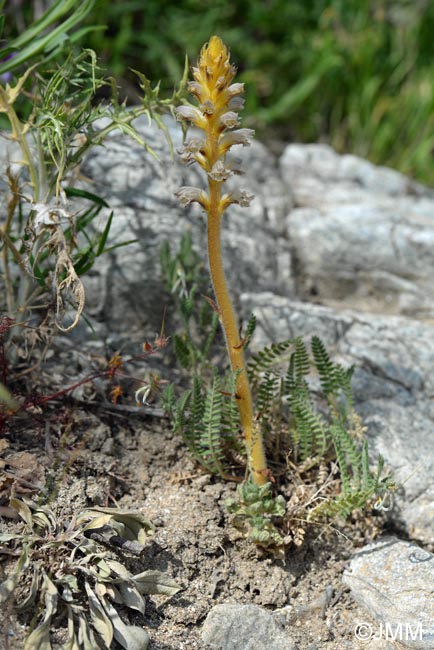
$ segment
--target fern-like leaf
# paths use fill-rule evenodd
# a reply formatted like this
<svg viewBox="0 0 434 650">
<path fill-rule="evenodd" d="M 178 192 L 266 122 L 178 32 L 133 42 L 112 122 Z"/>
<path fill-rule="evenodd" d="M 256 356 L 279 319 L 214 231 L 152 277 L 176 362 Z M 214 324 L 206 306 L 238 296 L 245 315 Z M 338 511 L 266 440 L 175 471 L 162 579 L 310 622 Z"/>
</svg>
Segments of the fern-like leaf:
<svg viewBox="0 0 434 650">
<path fill-rule="evenodd" d="M 176 402 L 174 390 L 174 384 L 170 382 L 164 389 L 161 394 L 161 403 L 164 410 L 173 421 L 175 410 Z"/>
<path fill-rule="evenodd" d="M 240 371 L 235 373 L 229 372 L 225 382 L 226 389 L 223 393 L 223 402 L 221 428 L 221 435 L 226 449 L 236 453 L 234 454 L 244 453 L 245 447 L 240 434 L 240 416 L 236 396 L 236 383 Z"/>
<path fill-rule="evenodd" d="M 246 350 L 248 347 L 255 331 L 257 324 L 257 320 L 255 315 L 253 314 L 252 313 L 249 319 L 244 333 L 243 334 L 242 338 L 244 342 L 244 349 Z"/>
<path fill-rule="evenodd" d="M 195 307 L 194 300 L 196 292 L 195 287 L 192 287 L 188 293 L 183 295 L 180 300 L 180 311 L 182 315 L 186 322 L 188 322 L 192 316 Z"/>
<path fill-rule="evenodd" d="M 338 378 L 336 374 L 335 366 L 330 359 L 329 355 L 323 343 L 319 337 L 313 335 L 311 342 L 312 349 L 315 365 L 318 371 L 323 391 L 326 396 L 335 395 L 339 388 L 340 387 Z"/>
<path fill-rule="evenodd" d="M 200 442 L 200 452 L 202 460 L 205 465 L 211 472 L 215 473 L 224 474 L 225 472 L 222 464 L 224 460 L 224 453 L 222 448 L 221 425 L 222 421 L 223 399 L 221 388 L 220 380 L 216 374 L 212 387 L 207 390 L 204 406 L 202 421 L 202 434 Z"/>
<path fill-rule="evenodd" d="M 271 371 L 267 371 L 265 374 L 258 387 L 257 396 L 257 408 L 260 420 L 267 421 L 271 419 L 275 410 L 275 403 L 279 396 L 280 377 Z"/>
<path fill-rule="evenodd" d="M 345 458 L 345 464 L 348 470 L 352 475 L 353 483 L 354 487 L 360 488 L 362 477 L 362 454 L 358 449 L 355 442 L 351 436 L 350 432 L 339 421 L 335 421 L 330 428 L 334 442 L 338 439 L 340 447 Z M 342 470 L 341 464 L 339 461 L 341 472 Z"/>
<path fill-rule="evenodd" d="M 308 351 L 301 337 L 297 337 L 295 340 L 295 350 L 293 354 L 294 364 L 294 373 L 297 380 L 301 380 L 302 377 L 308 375 L 311 368 L 311 364 Z"/>
<path fill-rule="evenodd" d="M 272 344 L 266 347 L 258 353 L 254 355 L 248 364 L 248 369 L 249 377 L 252 383 L 257 383 L 260 373 L 272 367 L 278 363 L 284 361 L 283 357 L 294 344 L 294 340 L 290 339 L 282 342 Z"/>
<path fill-rule="evenodd" d="M 338 517 L 347 518 L 353 511 L 358 510 L 364 507 L 371 496 L 371 491 L 358 491 L 356 492 L 344 493 L 334 499 L 326 499 L 318 505 L 310 510 L 307 517 L 307 521 L 318 521 L 326 519 L 332 520 Z"/>
<path fill-rule="evenodd" d="M 291 412 L 295 419 L 296 428 L 297 444 L 300 460 L 304 461 L 308 458 L 316 455 L 318 450 L 324 448 L 326 444 L 326 432 L 325 423 L 320 415 L 314 412 L 312 405 L 299 397 L 295 397 L 291 402 Z"/>
<path fill-rule="evenodd" d="M 341 433 L 338 427 L 331 426 L 330 430 L 332 434 L 334 447 L 339 468 L 342 484 L 342 494 L 347 497 L 351 492 L 351 475 L 347 464 L 345 454 L 341 442 Z"/>
<path fill-rule="evenodd" d="M 192 356 L 190 347 L 188 341 L 185 336 L 181 336 L 177 334 L 174 334 L 173 339 L 173 348 L 176 358 L 178 362 L 183 368 L 187 369 L 191 368 L 192 364 Z"/>
</svg>

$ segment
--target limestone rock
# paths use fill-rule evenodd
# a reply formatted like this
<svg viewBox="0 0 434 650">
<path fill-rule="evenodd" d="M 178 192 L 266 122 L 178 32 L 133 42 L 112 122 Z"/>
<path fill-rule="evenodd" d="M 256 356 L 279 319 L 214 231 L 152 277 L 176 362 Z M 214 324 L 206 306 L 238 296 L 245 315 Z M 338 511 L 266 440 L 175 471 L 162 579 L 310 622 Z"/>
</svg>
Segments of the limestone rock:
<svg viewBox="0 0 434 650">
<path fill-rule="evenodd" d="M 393 170 L 375 166 L 366 161 L 351 155 L 340 156 L 326 145 L 288 145 L 280 160 L 282 178 L 290 184 L 297 208 L 288 215 L 288 233 L 294 264 L 298 271 L 298 287 L 305 297 L 314 295 L 333 303 L 340 301 L 348 307 L 391 313 L 411 314 L 420 317 L 433 317 L 434 310 L 434 192 L 415 183 Z"/>
<path fill-rule="evenodd" d="M 363 548 L 352 560 L 349 569 L 344 573 L 343 582 L 350 587 L 354 599 L 368 611 L 379 624 L 373 628 L 367 622 L 365 633 L 381 638 L 398 641 L 403 647 L 419 650 L 431 650 L 434 646 L 434 556 L 413 544 L 393 538 L 389 538 Z"/>
<path fill-rule="evenodd" d="M 211 650 L 295 650 L 294 644 L 269 612 L 262 608 L 255 605 L 221 604 L 213 607 L 206 618 L 202 632 L 202 638 L 204 642 Z"/>
</svg>

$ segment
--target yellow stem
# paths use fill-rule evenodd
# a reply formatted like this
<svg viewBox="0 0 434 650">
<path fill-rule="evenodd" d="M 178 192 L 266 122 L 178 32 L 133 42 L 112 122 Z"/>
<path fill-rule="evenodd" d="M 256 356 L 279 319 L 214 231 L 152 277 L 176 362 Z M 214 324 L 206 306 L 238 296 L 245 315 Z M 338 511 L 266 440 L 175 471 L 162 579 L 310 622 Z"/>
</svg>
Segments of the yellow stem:
<svg viewBox="0 0 434 650">
<path fill-rule="evenodd" d="M 221 215 L 219 211 L 220 192 L 220 183 L 209 179 L 208 246 L 208 251 L 210 271 L 217 304 L 219 309 L 221 322 L 224 331 L 231 367 L 233 372 L 241 371 L 238 376 L 236 388 L 237 401 L 248 457 L 248 465 L 253 481 L 258 485 L 262 485 L 268 481 L 267 466 L 262 436 L 254 422 L 251 392 L 248 380 L 243 348 L 240 338 L 233 308 L 228 291 L 222 262 L 221 249 Z"/>
</svg>

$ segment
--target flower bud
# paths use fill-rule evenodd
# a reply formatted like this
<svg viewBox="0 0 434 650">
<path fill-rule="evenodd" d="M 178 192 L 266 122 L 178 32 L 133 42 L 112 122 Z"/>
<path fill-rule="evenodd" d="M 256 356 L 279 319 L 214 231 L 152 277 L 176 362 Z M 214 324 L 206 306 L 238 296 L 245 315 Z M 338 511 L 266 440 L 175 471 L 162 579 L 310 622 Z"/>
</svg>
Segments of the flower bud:
<svg viewBox="0 0 434 650">
<path fill-rule="evenodd" d="M 231 157 L 226 159 L 226 165 L 230 171 L 234 174 L 239 175 L 243 175 L 244 173 L 243 169 L 242 168 L 242 161 L 240 158 L 236 158 L 231 156 Z"/>
<path fill-rule="evenodd" d="M 244 91 L 244 83 L 234 83 L 229 86 L 228 91 L 229 96 L 232 97 L 242 94 Z"/>
<path fill-rule="evenodd" d="M 241 97 L 237 96 L 230 99 L 228 103 L 228 108 L 229 108 L 233 111 L 240 111 L 244 108 L 245 100 Z"/>
<path fill-rule="evenodd" d="M 195 96 L 200 100 L 202 96 L 202 86 L 197 82 L 192 81 L 188 83 L 188 88 L 190 93 Z"/>
<path fill-rule="evenodd" d="M 180 147 L 177 151 L 181 158 L 181 162 L 185 164 L 189 164 L 197 161 L 202 167 L 206 167 L 206 159 L 203 154 L 206 144 L 205 140 L 200 138 L 192 138 L 185 142 L 184 146 Z"/>
<path fill-rule="evenodd" d="M 202 105 L 201 103 L 200 110 L 201 110 L 203 114 L 211 115 L 214 114 L 215 110 L 215 106 L 212 101 L 208 100 L 206 100 Z"/>
</svg>

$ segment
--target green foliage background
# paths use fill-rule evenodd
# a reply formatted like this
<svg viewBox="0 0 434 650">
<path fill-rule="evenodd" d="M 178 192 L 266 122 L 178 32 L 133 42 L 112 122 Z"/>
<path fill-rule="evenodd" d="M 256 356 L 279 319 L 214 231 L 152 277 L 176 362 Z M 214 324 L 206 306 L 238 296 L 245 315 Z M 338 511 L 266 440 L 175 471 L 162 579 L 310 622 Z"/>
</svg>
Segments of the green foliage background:
<svg viewBox="0 0 434 650">
<path fill-rule="evenodd" d="M 94 49 L 106 62 L 115 76 L 121 78 L 124 92 L 132 99 L 135 81 L 129 67 L 142 71 L 153 81 L 161 80 L 163 90 L 171 91 L 182 76 L 185 52 L 193 63 L 201 46 L 215 32 L 231 47 L 233 59 L 239 67 L 241 80 L 247 83 L 247 106 L 245 122 L 256 128 L 262 138 L 329 143 L 338 150 L 366 157 L 375 163 L 389 165 L 424 182 L 434 184 L 434 167 L 432 163 L 434 143 L 434 3 L 430 0 L 242 0 L 101 0 L 88 19 L 89 24 L 107 24 L 107 30 L 90 32 L 85 35 L 83 44 Z M 29 14 L 30 2 L 14 2 Z"/>
</svg>

